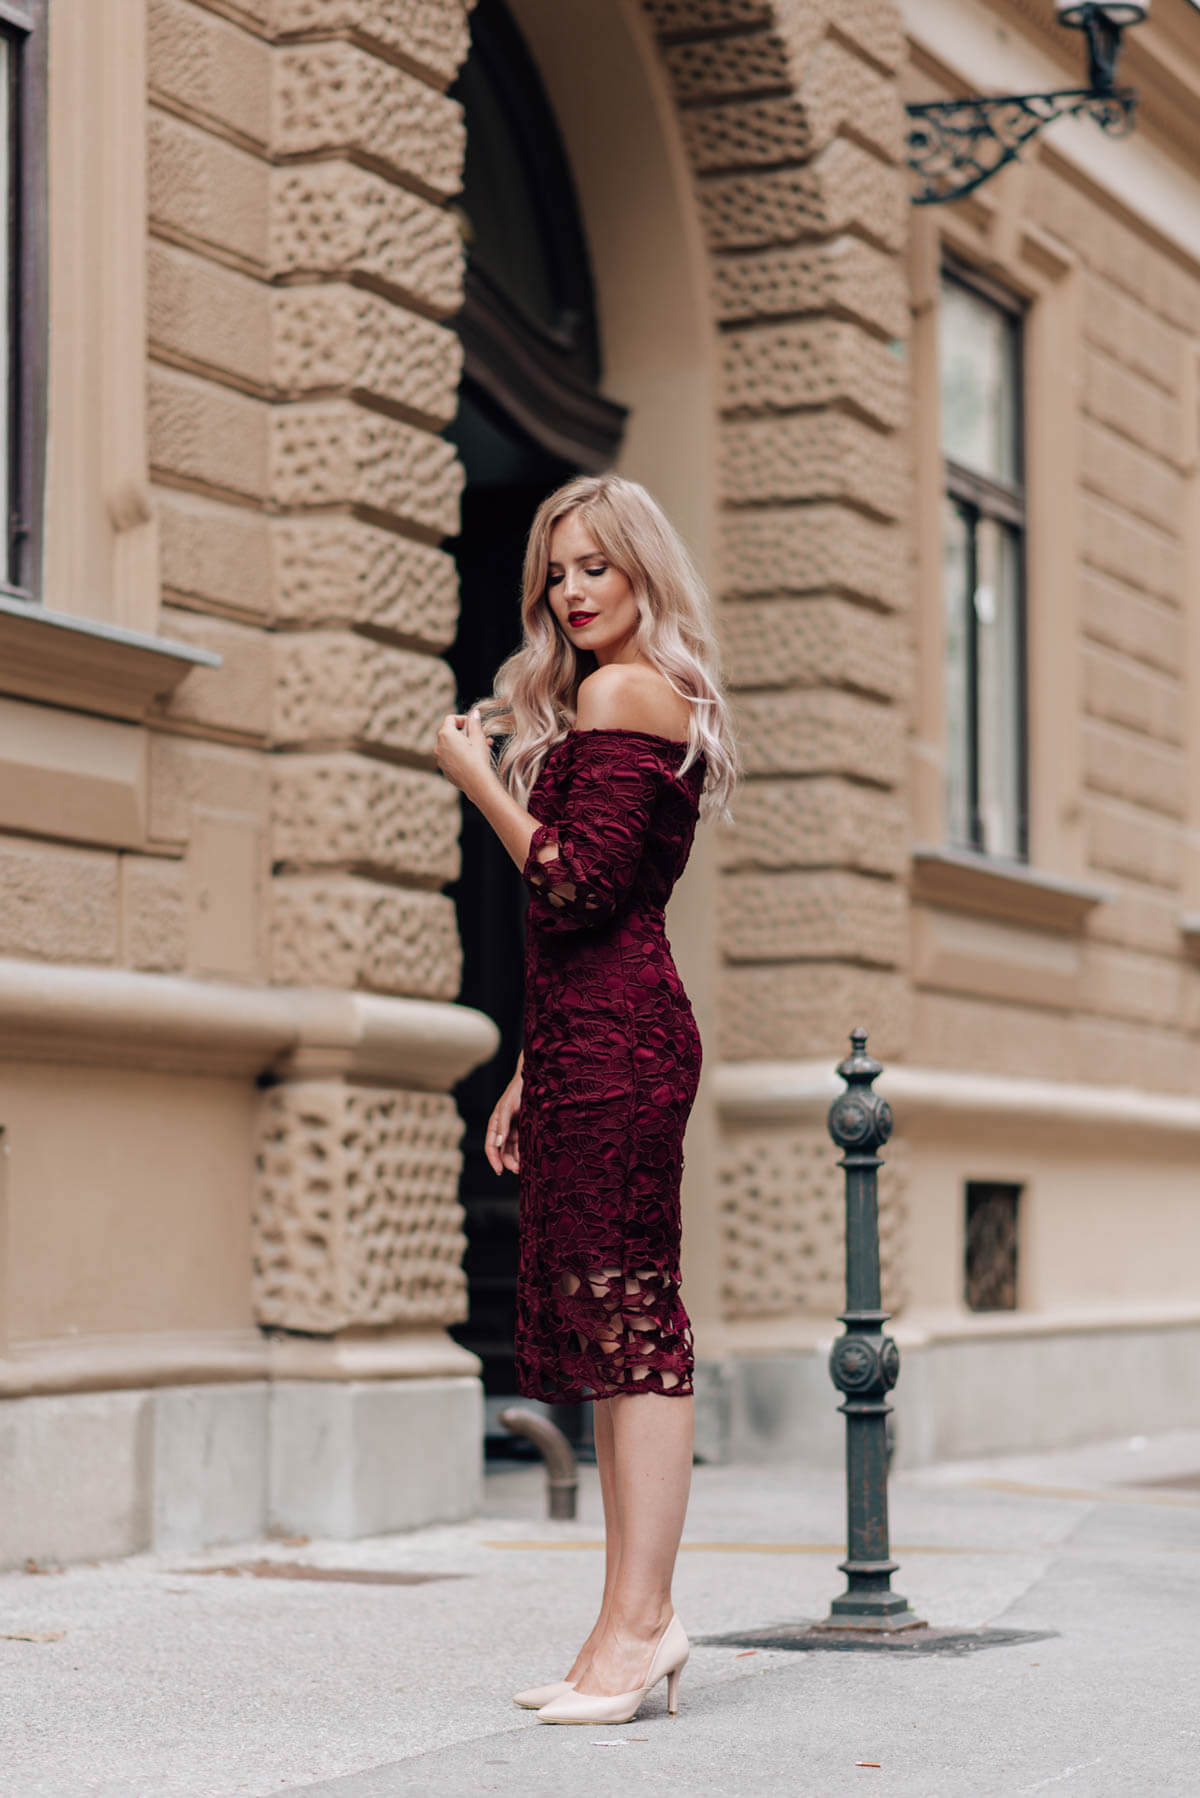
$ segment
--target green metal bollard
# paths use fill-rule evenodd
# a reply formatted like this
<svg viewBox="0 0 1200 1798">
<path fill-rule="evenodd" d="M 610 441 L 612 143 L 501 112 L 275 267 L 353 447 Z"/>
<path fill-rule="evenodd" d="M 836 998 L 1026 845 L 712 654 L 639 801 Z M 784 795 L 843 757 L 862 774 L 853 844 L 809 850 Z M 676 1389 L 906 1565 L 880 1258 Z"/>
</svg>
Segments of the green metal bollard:
<svg viewBox="0 0 1200 1798">
<path fill-rule="evenodd" d="M 840 1566 L 847 1576 L 847 1590 L 832 1601 L 829 1617 L 812 1627 L 817 1630 L 892 1632 L 927 1627 L 889 1583 L 897 1565 L 890 1557 L 887 1502 L 888 1453 L 887 1420 L 891 1407 L 885 1398 L 899 1376 L 899 1353 L 894 1340 L 882 1332 L 890 1314 L 881 1309 L 877 1184 L 878 1150 L 891 1137 L 893 1119 L 888 1102 L 871 1088 L 883 1067 L 866 1053 L 867 1033 L 858 1028 L 851 1033 L 852 1052 L 836 1069 L 848 1089 L 832 1103 L 827 1121 L 831 1137 L 843 1151 L 846 1197 L 846 1310 L 840 1315 L 846 1329 L 834 1344 L 830 1359 L 831 1378 L 845 1397 L 839 1409 L 846 1416 L 848 1552 Z"/>
</svg>

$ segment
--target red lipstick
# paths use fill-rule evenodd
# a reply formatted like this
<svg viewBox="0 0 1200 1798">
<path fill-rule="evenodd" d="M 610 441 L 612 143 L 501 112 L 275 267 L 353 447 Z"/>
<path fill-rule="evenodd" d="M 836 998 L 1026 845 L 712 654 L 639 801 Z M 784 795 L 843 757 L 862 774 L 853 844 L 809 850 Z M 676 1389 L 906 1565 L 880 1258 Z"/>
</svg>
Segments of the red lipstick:
<svg viewBox="0 0 1200 1798">
<path fill-rule="evenodd" d="M 592 621 L 599 614 L 583 611 L 574 611 L 569 613 L 567 621 L 569 626 L 574 629 L 581 628 Z"/>
</svg>

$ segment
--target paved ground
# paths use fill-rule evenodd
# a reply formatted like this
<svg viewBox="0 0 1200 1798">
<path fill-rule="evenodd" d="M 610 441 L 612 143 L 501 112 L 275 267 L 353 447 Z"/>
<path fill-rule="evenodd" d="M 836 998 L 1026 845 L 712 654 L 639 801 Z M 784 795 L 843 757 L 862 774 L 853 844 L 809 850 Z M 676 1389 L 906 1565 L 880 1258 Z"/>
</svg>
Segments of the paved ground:
<svg viewBox="0 0 1200 1798">
<path fill-rule="evenodd" d="M 0 1576 L 0 1793 L 6 1798 L 365 1798 L 493 1792 L 539 1798 L 714 1794 L 738 1798 L 1019 1798 L 1200 1798 L 1200 1434 L 902 1474 L 892 1482 L 893 1545 L 902 1565 L 895 1584 L 931 1624 L 1055 1631 L 1039 1640 L 960 1655 L 747 1652 L 697 1645 L 682 1681 L 680 1717 L 667 1718 L 663 1686 L 626 1728 L 550 1729 L 510 1705 L 514 1688 L 559 1675 L 589 1623 L 601 1576 L 596 1475 L 587 1469 L 579 1523 L 546 1524 L 538 1470 L 521 1468 L 489 1479 L 486 1515 L 470 1524 L 360 1542 L 256 1543 L 194 1557 L 140 1557 L 120 1563 Z M 840 1480 L 794 1468 L 698 1468 L 675 1602 L 692 1637 L 822 1615 L 837 1589 L 843 1502 Z M 370 1583 L 206 1574 L 205 1568 L 266 1559 L 308 1567 L 438 1575 L 421 1583 Z"/>
</svg>

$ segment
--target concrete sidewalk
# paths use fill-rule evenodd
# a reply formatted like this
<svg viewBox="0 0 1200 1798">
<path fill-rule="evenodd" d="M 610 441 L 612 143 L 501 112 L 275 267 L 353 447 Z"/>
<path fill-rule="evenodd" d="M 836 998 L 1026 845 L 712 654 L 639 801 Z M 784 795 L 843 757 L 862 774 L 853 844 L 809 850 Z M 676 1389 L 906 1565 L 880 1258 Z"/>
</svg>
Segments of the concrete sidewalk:
<svg viewBox="0 0 1200 1798">
<path fill-rule="evenodd" d="M 682 1681 L 680 1717 L 668 1720 L 661 1685 L 633 1726 L 553 1730 L 510 1704 L 513 1689 L 560 1675 L 592 1618 L 601 1580 L 600 1507 L 594 1469 L 585 1469 L 580 1522 L 547 1524 L 539 1470 L 523 1468 L 489 1477 L 485 1516 L 468 1524 L 352 1543 L 254 1543 L 197 1556 L 142 1556 L 120 1563 L 0 1576 L 0 1793 L 6 1798 L 392 1798 L 392 1794 L 522 1794 L 522 1798 L 711 1793 L 787 1798 L 1011 1798 L 1044 1791 L 1051 1798 L 1196 1798 L 1200 1791 L 1200 1434 L 898 1474 L 891 1483 L 896 1586 L 931 1625 L 1002 1625 L 1055 1633 L 1035 1641 L 958 1655 L 748 1652 L 696 1644 Z M 692 1638 L 820 1615 L 841 1586 L 843 1495 L 840 1477 L 791 1468 L 697 1468 L 675 1602 Z M 205 1573 L 265 1560 L 313 1569 L 426 1576 L 410 1584 Z"/>
</svg>

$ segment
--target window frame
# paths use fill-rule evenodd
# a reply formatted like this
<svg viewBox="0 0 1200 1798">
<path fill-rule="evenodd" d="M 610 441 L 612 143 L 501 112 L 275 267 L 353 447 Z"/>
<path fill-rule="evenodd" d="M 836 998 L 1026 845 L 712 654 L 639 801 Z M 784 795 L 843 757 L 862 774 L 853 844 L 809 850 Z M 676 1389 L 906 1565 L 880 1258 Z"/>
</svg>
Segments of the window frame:
<svg viewBox="0 0 1200 1798">
<path fill-rule="evenodd" d="M 4 569 L 0 571 L 0 595 L 27 602 L 41 599 L 48 369 L 47 356 L 48 167 L 47 144 L 47 0 L 0 0 L 0 31 L 10 43 L 8 214 L 9 246 L 8 321 L 8 467 Z"/>
<path fill-rule="evenodd" d="M 997 860 L 1027 863 L 1030 855 L 1030 805 L 1029 800 L 1030 716 L 1028 630 L 1028 499 L 1025 384 L 1027 303 L 1017 294 L 994 281 L 943 244 L 938 277 L 939 292 L 947 282 L 959 286 L 1006 315 L 1012 334 L 1012 401 L 1016 475 L 1012 483 L 983 475 L 946 455 L 940 427 L 941 386 L 937 388 L 939 411 L 938 441 L 943 470 L 942 495 L 963 517 L 968 543 L 969 577 L 973 591 L 978 563 L 978 525 L 984 519 L 1011 531 L 1015 540 L 1016 614 L 1015 626 L 1016 712 L 1013 722 L 1017 748 L 1016 841 L 1011 851 L 1001 852 L 985 848 L 979 799 L 979 695 L 978 622 L 973 604 L 966 607 L 965 634 L 967 649 L 967 747 L 968 841 L 952 842 L 944 804 L 942 833 L 952 847 Z"/>
</svg>

